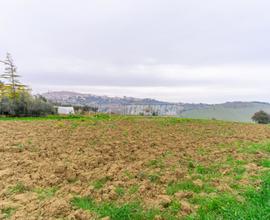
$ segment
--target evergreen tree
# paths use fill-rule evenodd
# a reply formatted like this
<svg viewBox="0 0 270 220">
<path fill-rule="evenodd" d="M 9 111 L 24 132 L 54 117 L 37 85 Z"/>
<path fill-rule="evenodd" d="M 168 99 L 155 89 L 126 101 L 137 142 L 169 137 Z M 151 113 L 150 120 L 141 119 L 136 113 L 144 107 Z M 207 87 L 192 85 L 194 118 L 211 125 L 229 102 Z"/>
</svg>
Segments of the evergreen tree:
<svg viewBox="0 0 270 220">
<path fill-rule="evenodd" d="M 18 96 L 19 92 L 27 90 L 27 87 L 20 82 L 18 78 L 21 76 L 17 74 L 17 69 L 14 63 L 10 53 L 7 53 L 6 58 L 4 61 L 0 61 L 2 63 L 5 65 L 4 72 L 4 73 L 0 75 L 0 78 L 4 79 L 7 83 L 5 83 L 1 86 L 3 87 L 1 91 L 6 92 L 10 97 L 14 99 Z"/>
</svg>

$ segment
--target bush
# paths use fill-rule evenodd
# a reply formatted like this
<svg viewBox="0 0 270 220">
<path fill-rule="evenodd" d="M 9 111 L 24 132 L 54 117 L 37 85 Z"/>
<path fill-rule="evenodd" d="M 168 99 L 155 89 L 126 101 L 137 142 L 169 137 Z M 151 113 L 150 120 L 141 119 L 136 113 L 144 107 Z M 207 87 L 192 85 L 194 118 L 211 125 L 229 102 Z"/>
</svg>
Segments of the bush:
<svg viewBox="0 0 270 220">
<path fill-rule="evenodd" d="M 40 96 L 31 96 L 29 93 L 25 92 L 20 92 L 15 98 L 11 98 L 7 96 L 1 97 L 0 98 L 0 115 L 11 116 L 23 117 L 24 116 L 45 116 L 51 114 L 55 114 L 55 111 L 53 105 L 47 101 L 44 97 Z"/>
<path fill-rule="evenodd" d="M 261 110 L 262 111 L 257 112 L 252 116 L 252 120 L 260 124 L 266 124 L 270 123 L 270 115 L 267 113 Z"/>
</svg>

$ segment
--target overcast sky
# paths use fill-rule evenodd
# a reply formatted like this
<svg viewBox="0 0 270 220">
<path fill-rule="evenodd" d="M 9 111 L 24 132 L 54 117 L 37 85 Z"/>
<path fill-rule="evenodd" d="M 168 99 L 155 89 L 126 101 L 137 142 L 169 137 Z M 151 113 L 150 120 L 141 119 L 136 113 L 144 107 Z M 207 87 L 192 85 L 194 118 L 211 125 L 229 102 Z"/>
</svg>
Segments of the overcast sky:
<svg viewBox="0 0 270 220">
<path fill-rule="evenodd" d="M 65 90 L 113 96 L 124 96 L 147 97 L 176 102 L 199 102 L 216 103 L 237 100 L 246 100 L 270 101 L 270 0 L 264 0 L 112 0 L 0 0 L 0 58 L 4 58 L 6 51 L 11 53 L 18 68 L 18 72 L 23 76 L 22 81 L 29 84 L 35 92 L 57 91 Z"/>
</svg>

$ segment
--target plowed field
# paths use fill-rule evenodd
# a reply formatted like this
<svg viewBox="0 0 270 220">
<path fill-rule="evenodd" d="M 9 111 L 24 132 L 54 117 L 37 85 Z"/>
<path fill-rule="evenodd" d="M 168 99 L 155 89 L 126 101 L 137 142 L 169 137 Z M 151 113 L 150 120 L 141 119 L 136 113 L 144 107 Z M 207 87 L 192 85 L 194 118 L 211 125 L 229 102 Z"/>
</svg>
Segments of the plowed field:
<svg viewBox="0 0 270 220">
<path fill-rule="evenodd" d="M 121 117 L 89 118 L 68 120 L 0 120 L 0 219 L 101 219 L 200 219 L 216 219 L 228 219 L 230 214 L 237 219 L 237 214 L 233 214 L 234 202 L 247 207 L 250 201 L 246 194 L 249 189 L 258 196 L 263 189 L 262 184 L 269 172 L 270 160 L 270 127 L 262 125 L 234 123 L 202 120 L 189 120 L 168 118 Z M 267 211 L 260 213 L 253 207 L 257 216 L 267 219 Z M 266 210 L 270 208 L 269 203 L 265 205 Z M 229 213 L 224 213 L 227 208 Z M 270 184 L 267 178 L 266 184 Z"/>
</svg>

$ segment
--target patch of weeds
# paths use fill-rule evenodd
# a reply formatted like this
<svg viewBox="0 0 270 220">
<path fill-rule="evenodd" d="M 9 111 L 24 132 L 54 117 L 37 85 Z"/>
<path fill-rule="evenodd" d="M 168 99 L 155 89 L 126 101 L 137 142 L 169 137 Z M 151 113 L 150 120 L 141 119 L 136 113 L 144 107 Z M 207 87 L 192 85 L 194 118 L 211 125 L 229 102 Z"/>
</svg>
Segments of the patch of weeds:
<svg viewBox="0 0 270 220">
<path fill-rule="evenodd" d="M 123 144 L 127 145 L 129 142 L 128 140 L 123 140 Z"/>
<path fill-rule="evenodd" d="M 213 198 L 204 198 L 199 200 L 200 206 L 198 210 L 196 215 L 189 216 L 187 219 L 207 219 L 211 220 L 218 219 L 225 219 L 236 220 L 243 219 L 265 220 L 270 219 L 270 174 L 269 172 L 262 176 L 261 177 L 262 183 L 259 189 L 254 188 L 250 188 L 239 194 L 243 197 L 243 200 L 239 201 L 233 196 L 229 194 L 221 194 Z"/>
<path fill-rule="evenodd" d="M 105 182 L 109 181 L 109 178 L 108 177 L 104 177 L 104 178 L 99 179 L 93 182 L 92 184 L 95 190 L 96 188 L 97 190 L 103 188 L 103 186 L 107 183 Z"/>
<path fill-rule="evenodd" d="M 99 114 L 94 115 L 94 118 L 100 120 L 111 120 L 112 117 L 108 114 L 99 113 Z"/>
<path fill-rule="evenodd" d="M 162 157 L 166 158 L 174 155 L 174 153 L 172 151 L 168 150 L 162 153 Z"/>
<path fill-rule="evenodd" d="M 198 165 L 195 170 L 197 170 L 195 171 L 199 174 L 203 174 L 203 175 L 207 174 L 211 174 L 215 173 L 215 170 L 212 168 L 206 167 L 199 165 Z"/>
<path fill-rule="evenodd" d="M 157 159 L 151 160 L 147 163 L 148 168 L 149 167 L 156 168 L 160 168 L 160 169 L 164 168 L 164 163 L 162 159 L 160 158 Z"/>
<path fill-rule="evenodd" d="M 112 220 L 139 220 L 141 219 L 150 220 L 154 219 L 156 215 L 160 213 L 160 211 L 158 210 L 150 209 L 145 211 L 139 202 L 133 202 L 122 204 L 118 204 L 111 202 L 104 202 L 98 203 L 92 199 L 91 198 L 83 197 L 76 197 L 72 199 L 71 203 L 74 207 L 79 208 L 86 210 L 88 210 L 97 214 L 99 218 L 108 217 Z"/>
<path fill-rule="evenodd" d="M 6 219 L 11 217 L 12 215 L 16 210 L 15 208 L 8 207 L 6 208 L 1 209 L 1 213 L 3 214 L 3 218 Z"/>
<path fill-rule="evenodd" d="M 80 124 L 76 122 L 72 122 L 71 127 L 72 129 L 76 129 L 79 125 Z"/>
<path fill-rule="evenodd" d="M 58 189 L 57 187 L 52 187 L 48 188 L 39 188 L 35 190 L 34 191 L 38 194 L 38 198 L 41 200 L 44 200 L 50 198 L 54 196 Z"/>
<path fill-rule="evenodd" d="M 241 176 L 245 173 L 246 169 L 246 168 L 239 166 L 235 167 L 234 166 L 233 172 L 236 174 Z"/>
<path fill-rule="evenodd" d="M 108 124 L 108 126 L 107 124 L 108 128 L 113 129 L 117 127 L 115 124 Z"/>
<path fill-rule="evenodd" d="M 270 168 L 270 160 L 264 159 L 265 160 L 261 160 L 259 164 L 261 166 L 268 168 Z"/>
<path fill-rule="evenodd" d="M 125 189 L 122 187 L 116 187 L 115 191 L 118 196 L 121 197 L 125 195 Z"/>
<path fill-rule="evenodd" d="M 234 178 L 234 180 L 238 181 L 242 179 L 244 177 L 241 175 L 235 175 Z"/>
<path fill-rule="evenodd" d="M 127 178 L 128 177 L 129 180 L 134 178 L 134 177 L 129 171 L 125 171 L 124 174 Z"/>
<path fill-rule="evenodd" d="M 19 182 L 14 186 L 9 188 L 9 193 L 11 194 L 15 194 L 27 192 L 29 190 L 28 187 L 26 187 L 23 183 Z"/>
<path fill-rule="evenodd" d="M 65 123 L 62 121 L 58 121 L 56 124 L 57 128 L 64 128 L 65 127 Z"/>
<path fill-rule="evenodd" d="M 148 177 L 149 181 L 153 183 L 159 183 L 160 181 L 160 175 L 158 174 L 149 174 Z"/>
<path fill-rule="evenodd" d="M 134 185 L 130 187 L 128 191 L 128 193 L 132 195 L 133 194 L 137 193 L 139 189 L 139 185 Z"/>
<path fill-rule="evenodd" d="M 207 152 L 205 148 L 198 148 L 197 150 L 197 154 L 202 156 L 206 154 Z"/>
<path fill-rule="evenodd" d="M 199 122 L 203 123 L 204 121 L 207 122 L 209 121 L 205 120 L 197 119 L 179 118 L 171 117 L 167 117 L 167 118 L 160 119 L 159 121 L 162 126 L 177 125 L 175 124 L 186 123 L 195 122 Z"/>
<path fill-rule="evenodd" d="M 123 136 L 128 137 L 129 134 L 127 130 L 125 131 L 123 131 Z"/>
<path fill-rule="evenodd" d="M 251 145 L 241 147 L 240 152 L 249 153 L 255 154 L 256 153 L 262 151 L 269 153 L 270 153 L 270 142 L 265 142 L 267 143 L 263 143 L 249 144 Z"/>
<path fill-rule="evenodd" d="M 189 161 L 188 164 L 188 168 L 189 170 L 193 170 L 195 167 L 194 163 L 191 161 Z"/>
<path fill-rule="evenodd" d="M 232 155 L 228 155 L 226 161 L 228 164 L 233 164 L 235 160 L 233 156 Z"/>
<path fill-rule="evenodd" d="M 166 211 L 170 212 L 172 215 L 177 215 L 181 209 L 181 206 L 180 202 L 176 200 L 172 200 L 172 201 L 167 208 Z"/>
<path fill-rule="evenodd" d="M 201 192 L 202 190 L 203 189 L 199 186 L 195 184 L 190 180 L 186 180 L 188 181 L 179 182 L 173 183 L 175 182 L 169 183 L 169 184 L 166 191 L 168 195 L 172 195 L 176 193 L 176 192 L 185 191 L 191 191 L 197 193 Z"/>
<path fill-rule="evenodd" d="M 238 165 L 244 165 L 248 163 L 247 161 L 241 160 L 237 160 L 234 162 Z"/>
<path fill-rule="evenodd" d="M 146 178 L 147 178 L 147 174 L 143 171 L 140 171 L 136 176 L 136 178 L 140 179 L 138 180 L 142 180 Z"/>
<path fill-rule="evenodd" d="M 23 143 L 19 143 L 21 144 L 17 144 L 17 147 L 21 153 L 25 148 L 25 147 Z"/>
<path fill-rule="evenodd" d="M 237 183 L 231 183 L 230 186 L 230 188 L 237 190 L 241 190 L 242 186 Z"/>
<path fill-rule="evenodd" d="M 201 188 L 203 192 L 210 193 L 215 192 L 218 190 L 216 188 L 212 186 L 208 183 L 207 183 L 203 184 L 203 186 Z"/>
</svg>

